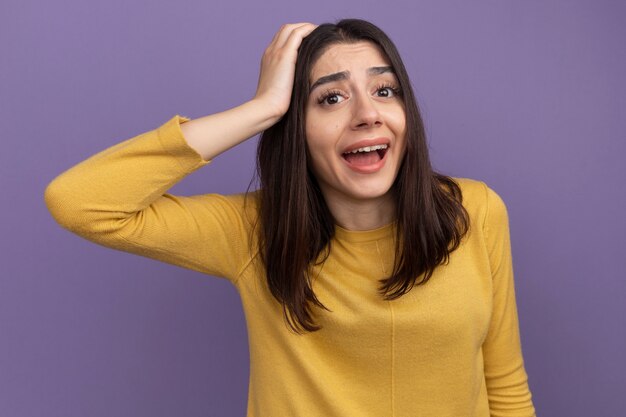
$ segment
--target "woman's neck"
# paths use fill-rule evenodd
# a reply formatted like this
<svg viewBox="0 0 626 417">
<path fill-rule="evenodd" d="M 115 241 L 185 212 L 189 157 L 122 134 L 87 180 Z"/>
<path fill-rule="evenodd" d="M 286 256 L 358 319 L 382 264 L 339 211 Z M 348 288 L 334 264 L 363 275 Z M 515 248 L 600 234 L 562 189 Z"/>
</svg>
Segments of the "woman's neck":
<svg viewBox="0 0 626 417">
<path fill-rule="evenodd" d="M 391 223 L 396 220 L 396 203 L 391 192 L 379 198 L 363 200 L 351 199 L 345 196 L 335 196 L 325 195 L 326 202 L 329 209 L 335 220 L 336 224 L 345 229 L 359 231 L 376 229 Z"/>
</svg>

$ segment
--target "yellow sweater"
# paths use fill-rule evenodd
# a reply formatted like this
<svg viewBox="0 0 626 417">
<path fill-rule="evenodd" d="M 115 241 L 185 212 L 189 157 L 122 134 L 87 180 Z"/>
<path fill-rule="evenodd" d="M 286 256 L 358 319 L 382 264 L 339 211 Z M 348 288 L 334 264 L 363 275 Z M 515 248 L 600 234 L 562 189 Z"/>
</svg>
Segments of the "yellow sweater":
<svg viewBox="0 0 626 417">
<path fill-rule="evenodd" d="M 446 266 L 439 266 L 429 282 L 392 301 L 385 301 L 377 294 L 378 280 L 390 274 L 393 258 L 393 224 L 375 230 L 355 232 L 337 227 L 331 253 L 313 284 L 313 291 L 332 312 L 315 308 L 315 318 L 322 330 L 297 336 L 284 323 L 280 304 L 270 295 L 251 229 L 256 210 L 256 193 L 227 196 L 212 194 L 176 197 L 166 191 L 187 175 L 209 163 L 187 144 L 179 125 L 190 119 L 176 115 L 163 125 L 104 150 L 59 175 L 47 187 L 44 199 L 55 220 L 68 230 L 99 244 L 227 279 L 238 289 L 245 312 L 250 346 L 250 376 L 247 417 L 388 417 L 535 416 L 520 346 L 506 206 L 497 194 L 481 182 L 457 177 L 471 221 L 471 229 Z"/>
</svg>

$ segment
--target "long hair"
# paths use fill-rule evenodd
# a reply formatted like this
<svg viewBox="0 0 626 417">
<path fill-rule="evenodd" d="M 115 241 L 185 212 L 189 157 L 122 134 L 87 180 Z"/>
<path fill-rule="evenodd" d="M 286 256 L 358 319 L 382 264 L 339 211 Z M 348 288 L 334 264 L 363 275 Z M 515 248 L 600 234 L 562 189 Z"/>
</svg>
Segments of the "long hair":
<svg viewBox="0 0 626 417">
<path fill-rule="evenodd" d="M 278 122 L 262 133 L 257 150 L 257 174 L 260 186 L 259 217 L 260 222 L 259 247 L 270 292 L 282 305 L 285 320 L 295 332 L 320 330 L 311 316 L 313 306 L 327 309 L 317 298 L 312 289 L 311 265 L 324 262 L 330 252 L 331 240 L 334 234 L 334 220 L 308 162 L 308 151 L 305 128 L 305 109 L 310 91 L 309 78 L 313 65 L 328 47 L 335 44 L 368 41 L 378 46 L 387 57 L 398 79 L 406 116 L 406 151 L 397 176 L 392 187 L 396 200 L 396 230 L 394 266 L 391 275 L 380 280 L 379 292 L 385 300 L 395 299 L 410 291 L 413 286 L 426 283 L 438 265 L 448 262 L 450 253 L 456 249 L 469 228 L 469 217 L 462 204 L 462 194 L 458 185 L 449 177 L 434 172 L 430 162 L 424 127 L 408 75 L 396 47 L 385 33 L 373 24 L 360 19 L 344 19 L 335 24 L 328 23 L 320 25 L 303 39 L 298 51 L 293 89 L 288 111 Z"/>
</svg>

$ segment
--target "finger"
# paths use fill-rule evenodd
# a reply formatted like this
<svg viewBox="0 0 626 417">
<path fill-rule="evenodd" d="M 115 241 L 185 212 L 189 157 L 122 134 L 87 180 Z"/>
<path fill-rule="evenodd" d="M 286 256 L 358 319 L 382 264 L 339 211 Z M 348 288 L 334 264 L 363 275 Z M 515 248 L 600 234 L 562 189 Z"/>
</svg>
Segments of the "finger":
<svg viewBox="0 0 626 417">
<path fill-rule="evenodd" d="M 287 46 L 287 42 L 294 36 L 298 37 L 301 39 L 317 27 L 318 26 L 310 23 L 305 23 L 293 28 L 290 32 L 285 34 L 284 40 L 281 47 Z"/>
<path fill-rule="evenodd" d="M 283 24 L 275 33 L 269 45 L 268 44 L 268 49 L 271 47 L 275 46 L 279 39 L 281 35 L 281 33 L 284 33 L 290 27 L 294 25 L 300 25 L 304 23 L 297 23 L 295 24 Z"/>
<path fill-rule="evenodd" d="M 297 50 L 302 42 L 303 38 L 310 34 L 318 25 L 308 24 L 299 27 L 292 31 L 287 39 L 285 43 L 285 47 L 289 49 Z"/>
<path fill-rule="evenodd" d="M 312 26 L 312 23 L 298 23 L 286 25 L 277 35 L 276 42 L 274 46 L 276 48 L 280 48 L 284 47 L 286 43 L 288 38 L 290 37 L 293 32 L 299 30 L 304 27 Z"/>
</svg>

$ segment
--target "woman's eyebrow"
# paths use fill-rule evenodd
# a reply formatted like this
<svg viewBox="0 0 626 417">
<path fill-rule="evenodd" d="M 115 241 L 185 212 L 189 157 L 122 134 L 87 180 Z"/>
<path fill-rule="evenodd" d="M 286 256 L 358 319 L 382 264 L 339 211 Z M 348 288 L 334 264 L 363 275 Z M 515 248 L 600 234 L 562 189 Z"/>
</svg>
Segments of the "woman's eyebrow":
<svg viewBox="0 0 626 417">
<path fill-rule="evenodd" d="M 328 83 L 336 81 L 348 79 L 350 75 L 350 71 L 343 71 L 321 77 L 310 86 L 310 91 L 312 91 L 319 86 Z"/>
<path fill-rule="evenodd" d="M 391 66 L 384 66 L 380 67 L 373 67 L 368 69 L 368 74 L 371 75 L 377 75 L 389 72 L 395 74 L 395 72 Z"/>
<path fill-rule="evenodd" d="M 350 77 L 350 71 L 343 71 L 323 76 L 321 77 L 311 85 L 310 90 L 311 92 L 317 87 L 324 84 L 336 81 L 344 80 Z M 367 70 L 368 75 L 378 75 L 389 72 L 396 74 L 391 66 L 383 66 L 379 67 L 372 67 Z"/>
</svg>

